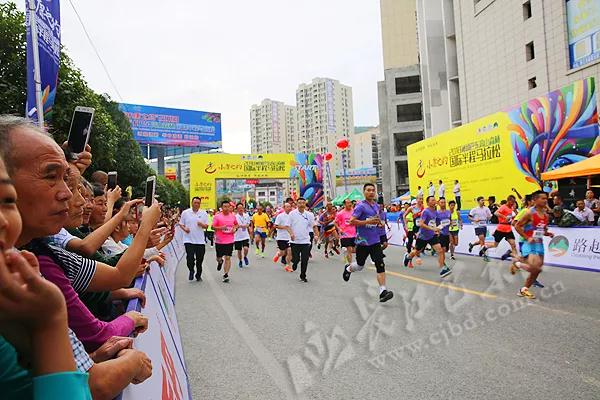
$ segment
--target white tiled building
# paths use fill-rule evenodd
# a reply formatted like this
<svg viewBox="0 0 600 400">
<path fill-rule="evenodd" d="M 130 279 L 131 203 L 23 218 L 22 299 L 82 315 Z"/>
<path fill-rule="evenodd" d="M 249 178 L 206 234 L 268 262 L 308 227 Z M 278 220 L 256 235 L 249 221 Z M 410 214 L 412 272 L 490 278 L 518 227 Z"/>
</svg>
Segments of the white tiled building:
<svg viewBox="0 0 600 400">
<path fill-rule="evenodd" d="M 252 153 L 256 154 L 265 153 L 285 153 L 296 147 L 296 107 L 287 105 L 282 102 L 266 99 L 258 105 L 252 105 L 250 112 L 251 142 Z"/>
</svg>

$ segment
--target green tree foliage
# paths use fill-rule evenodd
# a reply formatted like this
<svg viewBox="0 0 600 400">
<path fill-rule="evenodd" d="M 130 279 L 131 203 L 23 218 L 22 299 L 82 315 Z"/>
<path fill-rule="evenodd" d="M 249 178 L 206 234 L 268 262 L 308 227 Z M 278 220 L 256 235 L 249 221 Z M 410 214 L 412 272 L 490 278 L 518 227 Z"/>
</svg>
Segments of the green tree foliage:
<svg viewBox="0 0 600 400">
<path fill-rule="evenodd" d="M 119 184 L 123 189 L 132 185 L 134 197 L 143 196 L 146 178 L 154 173 L 142 157 L 139 145 L 133 138 L 129 122 L 125 115 L 118 109 L 118 104 L 111 100 L 109 96 L 95 93 L 87 84 L 81 72 L 64 51 L 62 51 L 58 85 L 56 98 L 49 127 L 49 131 L 58 143 L 66 141 L 73 112 L 76 106 L 85 106 L 95 108 L 94 118 L 90 144 L 92 148 L 93 161 L 87 175 L 96 170 L 117 171 Z M 25 19 L 24 13 L 18 10 L 15 3 L 0 4 L 0 114 L 24 115 L 26 96 L 26 52 Z M 186 206 L 189 202 L 187 191 L 180 183 L 159 177 L 157 183 L 157 193 L 160 197 L 160 201 L 170 206 Z"/>
</svg>

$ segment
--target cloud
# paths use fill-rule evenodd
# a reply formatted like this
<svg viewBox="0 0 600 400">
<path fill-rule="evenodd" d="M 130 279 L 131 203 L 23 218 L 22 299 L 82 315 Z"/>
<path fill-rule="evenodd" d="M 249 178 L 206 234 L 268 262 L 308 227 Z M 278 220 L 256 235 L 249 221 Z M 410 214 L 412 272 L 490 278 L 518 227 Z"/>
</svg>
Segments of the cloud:
<svg viewBox="0 0 600 400">
<path fill-rule="evenodd" d="M 249 107 L 265 98 L 277 99 L 294 105 L 296 86 L 315 77 L 334 78 L 353 88 L 355 125 L 376 125 L 378 121 L 376 81 L 383 78 L 379 8 L 378 0 L 254 0 L 220 0 L 126 1 L 108 0 L 100 1 L 81 0 L 74 3 L 125 102 L 208 111 L 222 112 L 224 149 L 229 152 L 246 152 L 250 151 Z M 115 100 L 119 100 L 85 36 L 68 0 L 61 0 L 63 44 L 94 90 L 109 93 Z M 17 1 L 18 5 L 24 10 L 24 1 Z"/>
</svg>

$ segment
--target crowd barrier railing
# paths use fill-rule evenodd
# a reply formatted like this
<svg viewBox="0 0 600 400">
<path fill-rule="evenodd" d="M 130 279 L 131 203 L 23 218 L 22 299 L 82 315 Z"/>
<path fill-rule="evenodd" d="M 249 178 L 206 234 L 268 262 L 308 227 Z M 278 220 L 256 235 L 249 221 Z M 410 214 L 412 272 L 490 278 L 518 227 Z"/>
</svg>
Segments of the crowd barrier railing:
<svg viewBox="0 0 600 400">
<path fill-rule="evenodd" d="M 600 227 L 573 227 L 565 228 L 550 226 L 548 230 L 554 234 L 554 238 L 544 237 L 545 259 L 544 265 L 587 271 L 600 272 Z M 468 243 L 475 240 L 474 226 L 470 224 L 464 224 L 463 229 L 459 231 L 459 244 L 455 251 L 457 254 L 476 255 L 479 248 L 476 247 L 472 254 L 468 252 Z M 388 234 L 388 240 L 390 244 L 400 246 L 404 245 L 405 235 L 404 228 L 401 222 L 394 221 L 389 223 Z M 511 246 L 504 240 L 499 243 L 498 248 L 490 249 L 486 252 L 490 258 L 500 258 Z M 492 236 L 497 225 L 487 225 L 486 243 L 495 242 Z M 518 240 L 519 235 L 513 230 Z"/>
<path fill-rule="evenodd" d="M 121 394 L 119 399 L 126 400 L 143 400 L 156 398 L 169 399 L 192 399 L 175 308 L 175 274 L 178 264 L 185 254 L 183 244 L 180 235 L 176 235 L 172 242 L 163 251 L 165 255 L 165 263 L 162 268 L 155 262 L 151 263 L 149 270 L 143 276 L 136 279 L 134 286 L 144 291 L 146 298 L 146 303 L 143 309 L 138 298 L 128 302 L 127 311 L 135 310 L 140 311 L 148 318 L 148 330 L 134 339 L 134 348 L 144 352 L 151 359 L 153 368 L 152 376 L 142 383 L 136 385 L 130 384 Z"/>
</svg>

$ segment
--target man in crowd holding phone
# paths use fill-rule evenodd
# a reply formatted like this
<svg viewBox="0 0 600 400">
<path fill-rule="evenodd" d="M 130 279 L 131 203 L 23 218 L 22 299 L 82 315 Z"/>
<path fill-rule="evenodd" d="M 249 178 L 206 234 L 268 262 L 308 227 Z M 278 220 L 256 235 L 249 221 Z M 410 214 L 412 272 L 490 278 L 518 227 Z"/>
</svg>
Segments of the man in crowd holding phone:
<svg viewBox="0 0 600 400">
<path fill-rule="evenodd" d="M 184 233 L 184 243 L 186 254 L 187 266 L 189 270 L 189 279 L 191 282 L 194 278 L 194 272 L 197 281 L 202 281 L 202 266 L 204 258 L 206 241 L 204 232 L 208 227 L 208 215 L 205 211 L 200 209 L 201 201 L 199 197 L 192 198 L 192 207 L 187 209 L 182 212 L 179 224 Z"/>
<path fill-rule="evenodd" d="M 215 232 L 217 265 L 217 272 L 224 268 L 223 282 L 225 283 L 229 282 L 229 273 L 231 265 L 231 258 L 233 251 L 235 237 L 235 233 L 239 226 L 236 218 L 232 211 L 231 204 L 227 201 L 223 201 L 221 205 L 222 212 L 214 216 L 212 226 Z"/>
</svg>

